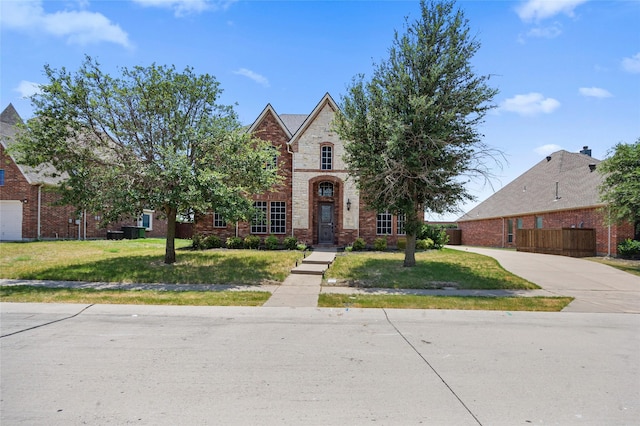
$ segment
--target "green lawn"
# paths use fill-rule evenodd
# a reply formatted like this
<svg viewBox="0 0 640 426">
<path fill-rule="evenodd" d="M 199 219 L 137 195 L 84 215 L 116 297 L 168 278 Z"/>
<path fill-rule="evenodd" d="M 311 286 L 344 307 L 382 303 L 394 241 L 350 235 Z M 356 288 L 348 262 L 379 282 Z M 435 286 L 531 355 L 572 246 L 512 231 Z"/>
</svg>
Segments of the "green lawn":
<svg viewBox="0 0 640 426">
<path fill-rule="evenodd" d="M 64 241 L 20 243 L 0 243 L 0 278 L 19 279 L 119 282 L 125 283 L 222 284 L 254 285 L 272 282 L 282 282 L 288 275 L 290 270 L 303 256 L 301 252 L 289 251 L 223 250 L 189 251 L 191 240 L 176 240 L 177 262 L 167 266 L 163 262 L 165 239 L 126 240 Z"/>
<path fill-rule="evenodd" d="M 635 275 L 640 276 L 640 260 L 633 260 L 613 258 L 590 257 L 585 259 L 596 262 L 611 266 L 615 268 Z"/>
<path fill-rule="evenodd" d="M 559 312 L 574 299 L 570 297 L 472 297 L 450 296 L 396 295 L 353 295 L 331 294 L 321 294 L 318 303 L 319 307 L 360 308 L 437 309 L 470 310 L 530 311 Z"/>
<path fill-rule="evenodd" d="M 452 287 L 463 289 L 538 289 L 538 286 L 503 269 L 495 259 L 480 255 L 456 250 L 444 249 L 416 253 L 416 267 L 406 268 L 402 266 L 404 253 L 391 253 L 371 252 L 345 253 L 338 256 L 325 275 L 326 279 L 336 279 L 336 285 L 371 288 L 431 289 L 435 288 Z"/>
</svg>

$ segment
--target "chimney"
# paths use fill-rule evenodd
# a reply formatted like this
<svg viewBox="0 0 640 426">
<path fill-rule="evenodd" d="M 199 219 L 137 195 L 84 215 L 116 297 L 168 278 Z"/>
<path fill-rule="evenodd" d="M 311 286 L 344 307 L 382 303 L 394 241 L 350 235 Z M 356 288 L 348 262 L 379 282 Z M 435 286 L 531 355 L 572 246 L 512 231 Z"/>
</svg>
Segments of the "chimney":
<svg viewBox="0 0 640 426">
<path fill-rule="evenodd" d="M 596 170 L 596 164 L 594 163 L 590 163 L 589 166 L 590 172 L 592 172 Z"/>
<path fill-rule="evenodd" d="M 583 146 L 583 149 L 579 152 L 582 154 L 587 155 L 591 157 L 592 151 L 592 150 L 587 147 L 589 146 Z"/>
</svg>

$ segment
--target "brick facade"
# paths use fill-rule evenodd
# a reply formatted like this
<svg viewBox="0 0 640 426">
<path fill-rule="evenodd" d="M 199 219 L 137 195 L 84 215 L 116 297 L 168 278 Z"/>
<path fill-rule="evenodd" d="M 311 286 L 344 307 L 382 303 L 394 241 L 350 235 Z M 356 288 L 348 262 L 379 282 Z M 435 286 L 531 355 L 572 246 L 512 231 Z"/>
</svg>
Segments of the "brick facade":
<svg viewBox="0 0 640 426">
<path fill-rule="evenodd" d="M 552 229 L 563 228 L 593 228 L 596 232 L 596 250 L 598 255 L 617 255 L 617 245 L 626 239 L 634 237 L 633 225 L 629 223 L 609 226 L 605 223 L 601 207 L 593 207 L 570 210 L 543 212 L 536 214 L 531 214 L 499 218 L 494 218 L 471 221 L 459 221 L 458 226 L 462 231 L 462 245 L 515 248 L 517 244 L 515 231 L 518 227 L 518 220 L 522 222 L 522 229 L 531 229 L 536 227 L 536 220 L 542 221 L 542 228 Z M 509 220 L 512 220 L 512 237 L 509 236 Z"/>
</svg>

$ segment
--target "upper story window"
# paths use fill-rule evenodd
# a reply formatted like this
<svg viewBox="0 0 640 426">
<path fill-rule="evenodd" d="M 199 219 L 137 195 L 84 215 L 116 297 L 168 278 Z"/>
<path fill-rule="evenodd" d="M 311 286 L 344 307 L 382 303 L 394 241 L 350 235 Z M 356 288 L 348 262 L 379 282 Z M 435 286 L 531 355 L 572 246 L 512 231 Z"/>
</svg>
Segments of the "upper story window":
<svg viewBox="0 0 640 426">
<path fill-rule="evenodd" d="M 321 147 L 321 170 L 329 170 L 333 169 L 332 161 L 333 157 L 333 147 L 330 145 L 324 145 L 322 146 Z"/>
<path fill-rule="evenodd" d="M 278 150 L 276 147 L 272 146 L 270 148 L 271 153 L 271 157 L 269 161 L 267 163 L 265 168 L 268 170 L 272 170 L 277 168 L 278 154 Z"/>
<path fill-rule="evenodd" d="M 1 169 L 3 170 L 0 170 L 0 186 L 4 186 L 5 184 L 5 170 Z"/>
<path fill-rule="evenodd" d="M 332 197 L 334 194 L 334 187 L 333 183 L 329 182 L 321 182 L 319 185 L 318 195 L 320 196 L 327 197 Z"/>
</svg>

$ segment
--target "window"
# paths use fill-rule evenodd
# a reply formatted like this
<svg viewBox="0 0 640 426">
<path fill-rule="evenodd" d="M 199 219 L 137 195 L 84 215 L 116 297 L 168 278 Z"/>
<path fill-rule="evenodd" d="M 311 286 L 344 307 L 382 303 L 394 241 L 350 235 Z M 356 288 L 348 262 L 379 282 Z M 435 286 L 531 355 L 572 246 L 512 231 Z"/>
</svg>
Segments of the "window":
<svg viewBox="0 0 640 426">
<path fill-rule="evenodd" d="M 328 145 L 323 145 L 321 148 L 321 170 L 331 170 L 332 168 L 332 146 Z"/>
<path fill-rule="evenodd" d="M 397 215 L 397 234 L 400 235 L 405 235 L 406 233 L 405 228 L 406 218 L 406 214 L 402 213 Z"/>
<path fill-rule="evenodd" d="M 517 221 L 517 229 L 522 229 L 523 227 L 523 220 L 522 218 L 518 218 Z"/>
<path fill-rule="evenodd" d="M 220 214 L 216 212 L 214 212 L 213 223 L 214 227 L 217 228 L 226 228 L 227 224 L 225 218 Z"/>
<path fill-rule="evenodd" d="M 143 214 L 139 218 L 137 226 L 142 227 L 143 227 L 148 231 L 154 230 L 153 229 L 153 215 L 154 211 L 152 210 L 143 210 Z"/>
<path fill-rule="evenodd" d="M 320 196 L 331 197 L 334 195 L 334 187 L 333 183 L 329 182 L 321 182 L 319 185 L 318 195 Z"/>
<path fill-rule="evenodd" d="M 284 234 L 286 231 L 286 203 L 281 201 L 276 202 L 270 202 L 270 232 L 276 234 Z"/>
<path fill-rule="evenodd" d="M 266 170 L 270 170 L 275 169 L 277 168 L 278 152 L 277 148 L 271 145 L 270 149 L 271 153 L 271 157 L 269 161 L 266 165 Z"/>
<path fill-rule="evenodd" d="M 0 170 L 0 186 L 4 186 L 5 184 L 5 170 L 1 169 L 3 170 Z"/>
<path fill-rule="evenodd" d="M 376 227 L 376 231 L 377 235 L 390 235 L 392 232 L 392 215 L 388 212 L 384 212 L 382 213 L 378 213 L 377 218 Z"/>
<path fill-rule="evenodd" d="M 253 219 L 251 223 L 251 233 L 267 233 L 267 201 L 254 201 L 254 208 L 257 210 L 254 215 Z"/>
<path fill-rule="evenodd" d="M 543 218 L 540 216 L 536 216 L 535 219 L 535 228 L 538 229 L 542 229 L 543 225 Z"/>
<path fill-rule="evenodd" d="M 513 219 L 508 219 L 507 222 L 507 242 L 509 243 L 513 243 Z"/>
</svg>

